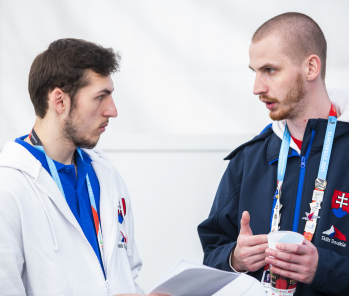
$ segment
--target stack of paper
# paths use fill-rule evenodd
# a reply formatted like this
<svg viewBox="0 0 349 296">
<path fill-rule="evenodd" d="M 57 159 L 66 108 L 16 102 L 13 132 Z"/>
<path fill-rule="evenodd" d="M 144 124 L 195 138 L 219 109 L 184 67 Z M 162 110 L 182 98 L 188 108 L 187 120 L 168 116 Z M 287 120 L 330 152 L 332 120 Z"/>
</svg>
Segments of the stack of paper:
<svg viewBox="0 0 349 296">
<path fill-rule="evenodd" d="M 173 296 L 211 296 L 228 284 L 238 278 L 240 274 L 223 271 L 198 264 L 182 259 L 165 275 L 165 276 L 149 294 L 165 294 Z"/>
</svg>

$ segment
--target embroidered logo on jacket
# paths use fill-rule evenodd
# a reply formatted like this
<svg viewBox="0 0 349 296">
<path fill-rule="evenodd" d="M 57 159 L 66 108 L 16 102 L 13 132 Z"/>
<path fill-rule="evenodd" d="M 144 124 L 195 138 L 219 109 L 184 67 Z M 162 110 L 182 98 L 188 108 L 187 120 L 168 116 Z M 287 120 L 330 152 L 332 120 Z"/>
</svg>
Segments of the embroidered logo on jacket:
<svg viewBox="0 0 349 296">
<path fill-rule="evenodd" d="M 349 193 L 344 192 L 337 190 L 335 190 L 332 199 L 332 203 L 331 205 L 332 211 L 337 218 L 341 218 L 346 216 L 348 214 L 349 210 L 348 202 L 349 194 Z"/>
<path fill-rule="evenodd" d="M 119 240 L 119 241 L 123 243 L 127 243 L 127 240 L 123 233 L 120 231 Z"/>
<path fill-rule="evenodd" d="M 124 234 L 122 234 L 124 233 L 120 231 L 120 232 L 118 240 L 118 247 L 121 248 L 125 248 L 123 249 L 127 250 L 127 240 Z"/>
<path fill-rule="evenodd" d="M 118 210 L 118 220 L 120 224 L 122 224 L 124 220 L 124 218 L 123 213 L 126 217 L 126 205 L 125 200 L 126 199 L 122 198 L 122 202 L 123 212 L 121 208 L 120 202 L 119 201 Z"/>
<path fill-rule="evenodd" d="M 322 240 L 328 242 L 330 242 L 337 245 L 342 247 L 346 247 L 346 244 L 343 242 L 338 242 L 338 241 L 333 238 L 335 238 L 342 241 L 346 241 L 346 236 L 334 226 L 332 225 L 330 229 L 323 232 L 323 234 L 325 234 L 329 236 L 330 237 L 322 236 Z M 328 238 L 331 237 L 332 239 Z"/>
</svg>

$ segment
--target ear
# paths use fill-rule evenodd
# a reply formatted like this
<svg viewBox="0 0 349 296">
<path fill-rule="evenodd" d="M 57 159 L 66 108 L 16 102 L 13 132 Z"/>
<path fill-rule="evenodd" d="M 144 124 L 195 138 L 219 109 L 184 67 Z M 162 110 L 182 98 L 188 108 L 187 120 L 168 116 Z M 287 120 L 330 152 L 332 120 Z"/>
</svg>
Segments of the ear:
<svg viewBox="0 0 349 296">
<path fill-rule="evenodd" d="M 66 111 L 68 110 L 69 112 L 70 100 L 69 95 L 61 90 L 61 89 L 57 87 L 48 95 L 49 101 L 49 103 L 58 114 L 62 114 Z"/>
<path fill-rule="evenodd" d="M 312 81 L 316 79 L 316 78 L 320 76 L 321 68 L 321 62 L 320 58 L 316 55 L 313 54 L 308 57 L 306 61 L 306 77 L 308 81 Z"/>
</svg>

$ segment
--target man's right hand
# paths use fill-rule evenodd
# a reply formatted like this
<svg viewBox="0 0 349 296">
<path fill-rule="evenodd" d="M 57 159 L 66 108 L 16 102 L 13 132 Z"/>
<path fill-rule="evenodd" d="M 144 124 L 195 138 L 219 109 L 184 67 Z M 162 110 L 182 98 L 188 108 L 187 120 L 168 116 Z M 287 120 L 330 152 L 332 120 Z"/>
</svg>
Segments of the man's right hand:
<svg viewBox="0 0 349 296">
<path fill-rule="evenodd" d="M 248 212 L 244 211 L 242 215 L 240 232 L 237 241 L 236 246 L 231 257 L 231 263 L 234 269 L 239 272 L 248 271 L 255 271 L 259 269 L 267 264 L 265 259 L 268 255 L 264 252 L 268 247 L 268 243 L 267 234 L 261 235 L 253 235 L 252 231 L 249 224 L 250 220 L 250 216 Z"/>
</svg>

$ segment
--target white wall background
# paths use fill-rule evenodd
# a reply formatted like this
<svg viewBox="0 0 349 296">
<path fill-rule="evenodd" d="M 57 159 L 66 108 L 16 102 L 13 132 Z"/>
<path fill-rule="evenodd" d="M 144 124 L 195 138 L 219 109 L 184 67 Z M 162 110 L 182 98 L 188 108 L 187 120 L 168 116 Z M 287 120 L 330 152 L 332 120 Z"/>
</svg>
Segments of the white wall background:
<svg viewBox="0 0 349 296">
<path fill-rule="evenodd" d="M 97 1 L 81 0 L 0 0 L 0 149 L 4 143 L 29 132 L 35 120 L 35 116 L 27 91 L 27 80 L 30 66 L 34 58 L 54 40 L 69 37 L 86 39 L 120 51 L 122 55 L 121 72 L 114 75 L 115 92 L 113 96 L 119 112 L 118 118 L 110 121 L 107 132 L 103 135 L 100 146 L 106 150 L 128 185 L 135 213 L 136 239 L 145 264 L 138 281 L 147 292 L 173 264 L 182 256 L 197 262 L 202 262 L 202 251 L 196 231 L 197 224 L 207 217 L 217 186 L 227 164 L 221 159 L 237 146 L 261 131 L 270 121 L 265 108 L 252 93 L 254 74 L 249 70 L 248 48 L 252 34 L 263 22 L 278 14 L 289 11 L 303 12 L 314 18 L 323 30 L 328 42 L 327 87 L 346 87 L 349 74 L 348 38 L 349 18 L 349 1 L 301 0 L 288 1 L 268 0 L 235 1 L 231 0 L 128 0 L 101 0 Z"/>
</svg>

